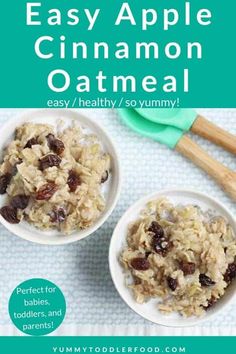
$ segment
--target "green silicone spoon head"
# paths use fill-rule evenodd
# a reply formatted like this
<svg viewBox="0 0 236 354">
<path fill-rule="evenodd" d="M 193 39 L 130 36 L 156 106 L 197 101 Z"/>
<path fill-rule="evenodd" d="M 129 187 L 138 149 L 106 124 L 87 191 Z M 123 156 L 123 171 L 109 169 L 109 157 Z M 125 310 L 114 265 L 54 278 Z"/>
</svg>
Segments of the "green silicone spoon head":
<svg viewBox="0 0 236 354">
<path fill-rule="evenodd" d="M 141 135 L 152 139 L 160 143 L 168 146 L 169 148 L 174 149 L 176 145 L 183 135 L 183 131 L 175 127 L 158 124 L 144 118 L 140 115 L 133 109 L 119 109 L 118 112 L 120 116 L 124 122 L 127 126 Z"/>
<path fill-rule="evenodd" d="M 197 117 L 197 112 L 191 109 L 165 108 L 167 109 L 149 109 L 137 108 L 136 111 L 145 118 L 153 122 L 160 124 L 169 125 L 183 130 L 186 131 L 190 130 L 194 122 Z"/>
</svg>

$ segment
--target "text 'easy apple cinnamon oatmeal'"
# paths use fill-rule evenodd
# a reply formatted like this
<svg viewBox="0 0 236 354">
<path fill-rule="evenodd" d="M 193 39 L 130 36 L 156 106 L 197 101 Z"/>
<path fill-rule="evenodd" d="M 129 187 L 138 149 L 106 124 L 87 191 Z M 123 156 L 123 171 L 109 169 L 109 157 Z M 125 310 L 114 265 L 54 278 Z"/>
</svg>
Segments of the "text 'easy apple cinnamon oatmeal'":
<svg viewBox="0 0 236 354">
<path fill-rule="evenodd" d="M 70 234 L 75 230 L 84 229 L 94 224 L 105 207 L 105 201 L 102 191 L 102 186 L 108 180 L 110 172 L 110 155 L 104 152 L 101 144 L 95 135 L 85 133 L 83 129 L 75 123 L 70 128 L 60 129 L 59 133 L 53 126 L 45 124 L 26 123 L 15 130 L 15 139 L 7 146 L 3 156 L 3 161 L 0 167 L 0 194 L 7 194 L 6 205 L 0 209 L 1 216 L 10 223 L 18 223 L 23 219 L 40 229 L 57 229 L 66 234 Z"/>
<path fill-rule="evenodd" d="M 127 285 L 132 289 L 135 299 L 140 304 L 156 297 L 158 307 L 160 311 L 167 314 L 175 311 L 187 317 L 192 316 L 201 316 L 210 308 L 224 295 L 227 288 L 236 276 L 236 241 L 232 228 L 222 216 L 213 216 L 209 213 L 205 213 L 197 206 L 190 205 L 186 206 L 174 206 L 167 198 L 148 202 L 146 209 L 142 211 L 139 219 L 130 225 L 127 237 L 127 246 L 123 249 L 120 260 L 125 269 L 132 275 L 127 281 Z"/>
</svg>

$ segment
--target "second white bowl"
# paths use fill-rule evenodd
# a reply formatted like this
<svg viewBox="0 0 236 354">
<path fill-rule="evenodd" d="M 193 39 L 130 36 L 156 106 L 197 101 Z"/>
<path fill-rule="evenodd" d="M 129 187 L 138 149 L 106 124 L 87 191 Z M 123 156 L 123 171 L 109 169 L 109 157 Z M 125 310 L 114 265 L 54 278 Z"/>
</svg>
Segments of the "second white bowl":
<svg viewBox="0 0 236 354">
<path fill-rule="evenodd" d="M 186 190 L 168 190 L 164 191 L 161 191 L 143 198 L 130 207 L 121 218 L 115 229 L 111 240 L 109 254 L 109 264 L 111 276 L 115 286 L 121 297 L 131 309 L 144 318 L 157 324 L 177 327 L 190 326 L 195 325 L 205 320 L 207 320 L 224 308 L 234 297 L 236 288 L 236 279 L 226 291 L 225 295 L 215 304 L 213 308 L 208 311 L 205 316 L 197 318 L 198 317 L 193 317 L 185 318 L 176 313 L 165 315 L 158 310 L 156 298 L 143 304 L 138 304 L 134 299 L 131 289 L 127 288 L 125 281 L 126 274 L 119 261 L 120 254 L 126 243 L 126 237 L 129 224 L 138 219 L 141 211 L 149 201 L 165 197 L 169 199 L 175 204 L 187 204 L 198 205 L 201 209 L 206 211 L 210 209 L 216 212 L 216 214 L 223 216 L 230 224 L 233 228 L 235 234 L 236 236 L 236 224 L 234 219 L 229 210 L 223 205 L 217 201 L 203 194 L 197 192 Z"/>
</svg>

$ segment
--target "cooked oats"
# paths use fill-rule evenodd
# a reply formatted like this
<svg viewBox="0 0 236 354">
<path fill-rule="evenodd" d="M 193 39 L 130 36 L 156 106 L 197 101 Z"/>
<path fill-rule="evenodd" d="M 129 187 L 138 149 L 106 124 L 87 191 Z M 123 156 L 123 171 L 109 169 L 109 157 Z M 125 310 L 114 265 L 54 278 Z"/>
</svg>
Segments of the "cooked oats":
<svg viewBox="0 0 236 354">
<path fill-rule="evenodd" d="M 127 284 L 132 290 L 135 300 L 139 303 L 143 303 L 153 298 L 157 298 L 157 307 L 164 313 L 178 312 L 186 317 L 193 316 L 201 316 L 223 296 L 229 284 L 236 276 L 236 241 L 232 228 L 227 221 L 221 216 L 212 217 L 205 213 L 196 205 L 176 206 L 166 199 L 150 201 L 141 214 L 139 219 L 130 225 L 127 236 L 127 246 L 123 249 L 120 259 L 122 264 L 129 274 Z"/>
<path fill-rule="evenodd" d="M 104 152 L 101 144 L 95 135 L 88 134 L 77 124 L 58 132 L 56 128 L 48 124 L 27 123 L 16 129 L 15 138 L 6 148 L 0 170 L 1 194 L 7 193 L 9 207 L 11 207 L 11 200 L 19 195 L 17 202 L 24 200 L 21 196 L 29 197 L 28 204 L 25 209 L 17 208 L 17 217 L 19 222 L 23 219 L 40 229 L 58 229 L 64 233 L 69 234 L 76 230 L 84 229 L 94 224 L 105 207 L 105 201 L 102 190 L 103 177 L 108 175 L 110 168 L 110 155 Z"/>
</svg>

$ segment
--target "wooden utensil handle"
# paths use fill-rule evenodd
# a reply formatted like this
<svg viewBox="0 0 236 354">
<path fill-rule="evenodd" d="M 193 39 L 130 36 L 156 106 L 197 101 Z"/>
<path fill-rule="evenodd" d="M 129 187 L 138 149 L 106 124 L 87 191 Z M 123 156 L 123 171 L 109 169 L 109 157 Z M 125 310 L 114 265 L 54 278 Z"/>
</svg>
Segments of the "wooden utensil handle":
<svg viewBox="0 0 236 354">
<path fill-rule="evenodd" d="M 201 168 L 215 180 L 224 190 L 226 192 L 236 201 L 236 173 L 232 171 L 222 164 L 215 160 L 211 157 L 197 144 L 188 137 L 189 136 L 184 135 L 180 140 L 176 146 L 176 150 L 192 161 L 195 164 Z"/>
<path fill-rule="evenodd" d="M 194 123 L 191 128 L 191 131 L 196 134 L 222 147 L 228 151 L 234 154 L 236 154 L 236 136 L 228 132 L 217 126 L 203 117 L 199 115 L 196 119 Z"/>
</svg>

